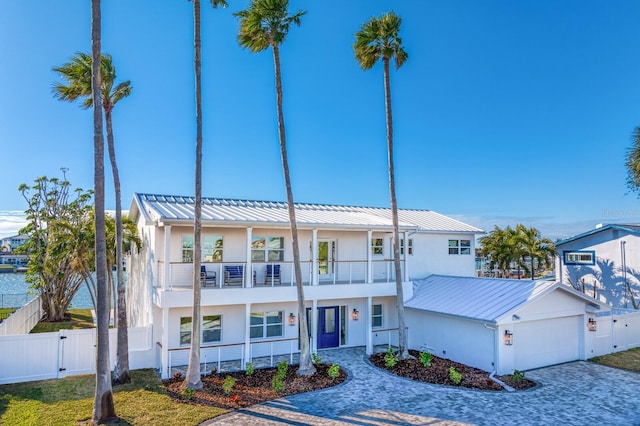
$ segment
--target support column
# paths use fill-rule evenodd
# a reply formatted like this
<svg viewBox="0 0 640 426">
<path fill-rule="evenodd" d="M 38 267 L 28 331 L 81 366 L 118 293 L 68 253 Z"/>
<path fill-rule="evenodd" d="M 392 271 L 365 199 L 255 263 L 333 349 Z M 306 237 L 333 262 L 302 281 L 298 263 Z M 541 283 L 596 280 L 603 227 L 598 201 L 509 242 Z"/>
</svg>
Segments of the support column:
<svg viewBox="0 0 640 426">
<path fill-rule="evenodd" d="M 312 301 L 311 316 L 312 320 L 311 329 L 312 342 L 311 353 L 317 353 L 318 349 L 317 341 L 318 319 L 318 309 L 317 299 L 313 299 Z"/>
<path fill-rule="evenodd" d="M 368 230 L 367 233 L 367 239 L 366 248 L 367 258 L 366 256 L 367 262 L 367 282 L 372 284 L 373 280 L 373 275 L 372 256 L 371 252 L 372 236 L 372 230 Z"/>
<path fill-rule="evenodd" d="M 251 309 L 251 303 L 246 303 L 245 306 L 245 336 L 244 343 L 245 341 L 244 350 L 244 363 L 243 368 L 246 368 L 247 363 L 252 362 L 251 355 L 251 348 L 250 331 Z"/>
<path fill-rule="evenodd" d="M 253 278 L 252 263 L 251 249 L 252 239 L 252 228 L 248 227 L 246 230 L 246 263 L 244 279 L 244 285 L 247 289 L 253 286 L 252 276 Z"/>
<path fill-rule="evenodd" d="M 365 316 L 364 320 L 366 321 L 366 354 L 369 355 L 373 354 L 373 349 L 372 322 L 371 318 L 372 306 L 372 297 L 368 296 L 365 309 Z"/>
<path fill-rule="evenodd" d="M 161 351 L 161 375 L 164 380 L 171 377 L 170 371 L 169 360 L 169 339 L 168 335 L 169 325 L 169 308 L 162 308 L 162 333 L 160 337 Z"/>
<path fill-rule="evenodd" d="M 318 230 L 313 228 L 312 233 L 312 281 L 311 285 L 318 285 L 319 281 L 319 275 L 318 252 Z"/>
<path fill-rule="evenodd" d="M 170 263 L 171 231 L 171 225 L 165 225 L 164 228 L 164 279 L 162 285 L 162 290 L 169 290 L 170 286 L 170 278 L 171 272 Z"/>
</svg>

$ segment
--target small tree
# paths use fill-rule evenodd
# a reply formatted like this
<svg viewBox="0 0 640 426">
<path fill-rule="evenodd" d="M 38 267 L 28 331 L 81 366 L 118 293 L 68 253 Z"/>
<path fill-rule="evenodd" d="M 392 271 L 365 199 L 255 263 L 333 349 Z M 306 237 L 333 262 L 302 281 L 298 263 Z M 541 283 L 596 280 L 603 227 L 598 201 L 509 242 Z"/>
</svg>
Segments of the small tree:
<svg viewBox="0 0 640 426">
<path fill-rule="evenodd" d="M 41 296 L 45 320 L 50 321 L 61 321 L 79 287 L 83 284 L 88 261 L 93 261 L 92 248 L 87 246 L 87 241 L 93 242 L 93 238 L 87 239 L 85 223 L 92 210 L 91 200 L 92 192 L 86 192 L 79 188 L 71 192 L 71 185 L 66 179 L 66 175 L 61 179 L 42 177 L 36 178 L 34 186 L 20 185 L 19 189 L 29 206 L 26 211 L 28 224 L 19 232 L 29 237 L 19 250 L 30 255 L 27 273 L 25 279 Z"/>
</svg>

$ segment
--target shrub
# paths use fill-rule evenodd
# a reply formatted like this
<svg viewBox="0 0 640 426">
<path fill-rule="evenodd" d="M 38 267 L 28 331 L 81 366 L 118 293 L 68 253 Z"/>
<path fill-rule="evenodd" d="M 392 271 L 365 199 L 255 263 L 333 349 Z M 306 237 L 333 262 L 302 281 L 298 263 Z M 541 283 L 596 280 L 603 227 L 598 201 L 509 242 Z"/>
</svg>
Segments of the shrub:
<svg viewBox="0 0 640 426">
<path fill-rule="evenodd" d="M 182 392 L 182 397 L 185 399 L 189 400 L 193 399 L 193 398 L 195 394 L 195 390 L 190 388 L 184 388 Z"/>
<path fill-rule="evenodd" d="M 328 374 L 330 378 L 335 380 L 339 375 L 340 373 L 340 369 L 339 365 L 335 364 L 333 364 L 328 370 Z"/>
<path fill-rule="evenodd" d="M 251 362 L 247 364 L 246 367 L 245 374 L 251 376 L 255 372 L 255 368 L 253 362 L 252 364 Z"/>
<path fill-rule="evenodd" d="M 279 393 L 283 391 L 284 391 L 284 383 L 282 378 L 277 375 L 275 375 L 272 380 L 272 389 L 277 392 Z"/>
<path fill-rule="evenodd" d="M 420 352 L 420 360 L 424 367 L 429 367 L 431 364 L 431 358 L 432 354 L 428 352 Z"/>
<path fill-rule="evenodd" d="M 385 362 L 385 366 L 388 368 L 392 368 L 396 366 L 398 361 L 392 348 L 389 346 L 387 351 L 384 357 Z"/>
<path fill-rule="evenodd" d="M 526 380 L 525 375 L 525 373 L 518 370 L 514 370 L 514 371 L 511 378 L 514 382 L 520 382 Z"/>
<path fill-rule="evenodd" d="M 317 365 L 321 363 L 322 359 L 317 353 L 312 353 L 312 363 L 315 365 Z"/>
<path fill-rule="evenodd" d="M 226 376 L 222 386 L 223 390 L 226 395 L 230 394 L 232 389 L 236 382 L 235 378 L 231 376 Z"/>
<path fill-rule="evenodd" d="M 450 380 L 456 385 L 458 385 L 461 383 L 462 377 L 461 373 L 457 372 L 455 368 L 452 365 L 449 370 L 449 376 Z"/>
<path fill-rule="evenodd" d="M 288 368 L 288 364 L 287 360 L 283 360 L 277 364 L 277 371 L 276 376 L 281 377 L 279 378 L 284 379 L 286 376 Z"/>
</svg>

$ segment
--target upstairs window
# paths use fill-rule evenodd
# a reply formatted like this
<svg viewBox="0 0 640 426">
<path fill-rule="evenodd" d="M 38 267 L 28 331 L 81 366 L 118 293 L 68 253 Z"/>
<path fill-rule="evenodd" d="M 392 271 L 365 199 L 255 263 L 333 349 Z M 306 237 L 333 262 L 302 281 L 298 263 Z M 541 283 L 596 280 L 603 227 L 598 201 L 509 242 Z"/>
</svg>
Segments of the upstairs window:
<svg viewBox="0 0 640 426">
<path fill-rule="evenodd" d="M 251 256 L 253 261 L 262 262 L 266 261 L 271 262 L 284 261 L 284 237 L 265 237 L 257 236 L 252 238 Z"/>
<path fill-rule="evenodd" d="M 218 236 L 206 235 L 204 237 L 203 254 L 203 258 L 204 262 L 222 262 L 223 258 L 223 236 Z"/>
<path fill-rule="evenodd" d="M 383 255 L 384 251 L 383 238 L 373 238 L 371 241 L 371 254 L 374 255 Z"/>
<path fill-rule="evenodd" d="M 189 263 L 193 263 L 194 240 L 193 235 L 182 235 L 182 262 Z"/>
<path fill-rule="evenodd" d="M 595 251 L 563 251 L 564 263 L 566 265 L 595 265 Z"/>
<path fill-rule="evenodd" d="M 450 255 L 471 255 L 471 240 L 448 240 L 448 249 Z"/>
<path fill-rule="evenodd" d="M 409 255 L 413 255 L 413 241 L 412 239 L 408 239 L 408 249 L 407 254 Z M 400 239 L 400 254 L 403 255 L 404 255 L 404 239 Z"/>
</svg>

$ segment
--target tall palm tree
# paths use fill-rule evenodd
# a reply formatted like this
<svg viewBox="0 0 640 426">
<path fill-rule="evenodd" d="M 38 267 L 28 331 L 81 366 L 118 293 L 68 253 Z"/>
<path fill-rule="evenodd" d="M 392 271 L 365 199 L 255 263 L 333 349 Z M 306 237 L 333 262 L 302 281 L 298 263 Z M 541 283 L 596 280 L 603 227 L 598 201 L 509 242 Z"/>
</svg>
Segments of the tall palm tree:
<svg viewBox="0 0 640 426">
<path fill-rule="evenodd" d="M 201 256 L 201 224 L 202 184 L 202 129 L 201 74 L 201 25 L 200 0 L 193 0 L 194 14 L 194 63 L 195 85 L 196 121 L 196 153 L 195 176 L 194 223 L 193 277 L 192 281 L 193 287 L 193 296 L 192 319 L 191 342 L 189 354 L 189 362 L 184 384 L 185 388 L 197 390 L 202 388 L 202 384 L 200 372 L 200 337 L 201 297 L 200 278 Z M 227 2 L 223 0 L 209 0 L 214 8 L 227 6 Z"/>
<path fill-rule="evenodd" d="M 389 190 L 392 215 L 393 237 L 393 251 L 397 298 L 396 302 L 398 314 L 399 340 L 398 347 L 398 358 L 404 359 L 409 357 L 408 348 L 408 338 L 405 327 L 404 306 L 399 244 L 399 232 L 397 204 L 396 198 L 393 151 L 393 129 L 390 78 L 390 61 L 394 59 L 397 70 L 404 64 L 408 56 L 402 45 L 402 40 L 399 36 L 401 18 L 392 12 L 385 13 L 379 18 L 374 17 L 362 25 L 361 29 L 355 34 L 356 40 L 353 47 L 357 61 L 364 70 L 369 70 L 381 59 L 383 64 L 387 138 Z"/>
<path fill-rule="evenodd" d="M 117 383 L 130 383 L 129 370 L 128 345 L 128 327 L 126 309 L 126 302 L 122 256 L 123 236 L 121 194 L 121 187 L 116 158 L 112 122 L 112 112 L 115 105 L 121 100 L 131 94 L 132 87 L 130 81 L 126 81 L 116 84 L 116 71 L 110 55 L 103 54 L 100 61 L 101 77 L 101 92 L 106 123 L 107 143 L 114 184 L 116 209 L 115 213 L 116 235 L 117 309 L 117 356 L 113 379 Z M 61 100 L 72 102 L 83 98 L 82 107 L 90 108 L 93 102 L 91 92 L 91 69 L 92 59 L 90 55 L 85 53 L 77 53 L 69 62 L 59 67 L 54 67 L 53 70 L 59 73 L 66 83 L 55 83 L 53 88 L 54 96 Z"/>
<path fill-rule="evenodd" d="M 527 257 L 530 261 L 530 269 L 525 266 L 525 270 L 530 273 L 531 279 L 535 279 L 535 264 L 549 266 L 551 261 L 555 254 L 555 246 L 552 240 L 546 238 L 542 238 L 540 233 L 535 227 L 528 228 L 519 223 L 516 227 L 516 236 L 519 247 L 520 254 L 523 265 Z"/>
<path fill-rule="evenodd" d="M 104 142 L 102 108 L 101 83 L 100 61 L 101 55 L 101 19 L 100 0 L 92 0 L 92 21 L 91 28 L 92 50 L 92 65 L 94 156 L 95 226 L 96 278 L 98 284 L 97 305 L 97 338 L 96 371 L 96 385 L 92 419 L 94 423 L 104 422 L 116 416 L 113 398 L 109 360 L 109 302 L 107 289 L 106 270 L 107 266 L 106 257 L 104 175 Z"/>
<path fill-rule="evenodd" d="M 482 255 L 490 258 L 490 268 L 496 267 L 501 272 L 501 276 L 508 279 L 512 262 L 519 262 L 522 256 L 520 250 L 517 239 L 517 234 L 515 230 L 508 225 L 505 229 L 495 226 L 493 230 L 486 236 L 480 239 L 480 243 L 482 247 Z"/>
<path fill-rule="evenodd" d="M 640 194 L 640 126 L 635 128 L 632 137 L 632 147 L 629 148 L 627 152 L 625 165 L 627 169 L 627 185 L 629 189 Z"/>
<path fill-rule="evenodd" d="M 293 14 L 288 14 L 288 0 L 252 0 L 248 8 L 234 14 L 239 18 L 240 26 L 237 38 L 240 45 L 253 53 L 262 51 L 272 47 L 275 75 L 277 118 L 281 157 L 286 190 L 288 211 L 292 241 L 298 304 L 298 312 L 300 340 L 300 362 L 298 374 L 303 375 L 311 375 L 316 372 L 312 362 L 308 338 L 308 331 L 304 301 L 304 294 L 300 261 L 299 243 L 294 201 L 289 171 L 286 142 L 285 126 L 282 105 L 282 87 L 280 61 L 280 46 L 284 41 L 292 24 L 300 25 L 302 17 L 307 11 L 299 11 Z"/>
</svg>

